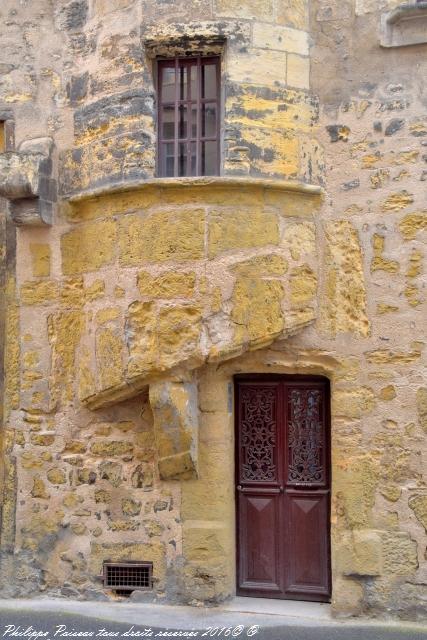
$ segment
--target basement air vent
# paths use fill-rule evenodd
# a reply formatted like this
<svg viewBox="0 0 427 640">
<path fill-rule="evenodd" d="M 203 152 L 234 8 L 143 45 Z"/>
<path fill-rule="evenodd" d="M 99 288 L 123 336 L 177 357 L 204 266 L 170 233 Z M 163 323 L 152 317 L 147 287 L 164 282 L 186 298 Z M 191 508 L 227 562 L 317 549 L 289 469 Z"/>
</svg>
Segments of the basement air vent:
<svg viewBox="0 0 427 640">
<path fill-rule="evenodd" d="M 135 590 L 152 590 L 152 563 L 146 562 L 104 562 L 103 567 L 103 579 L 104 587 L 114 590 L 118 595 L 128 595 Z"/>
</svg>

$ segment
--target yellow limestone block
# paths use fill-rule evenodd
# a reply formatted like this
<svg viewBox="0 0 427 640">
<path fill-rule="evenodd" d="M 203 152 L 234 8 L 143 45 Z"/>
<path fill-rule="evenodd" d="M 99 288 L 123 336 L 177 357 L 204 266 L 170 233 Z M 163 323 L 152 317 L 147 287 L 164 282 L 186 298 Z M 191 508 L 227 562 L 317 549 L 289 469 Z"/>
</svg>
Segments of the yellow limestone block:
<svg viewBox="0 0 427 640">
<path fill-rule="evenodd" d="M 355 387 L 351 389 L 337 389 L 333 399 L 333 413 L 337 416 L 349 418 L 359 418 L 363 415 L 370 413 L 375 405 L 375 397 L 371 388 L 367 387 Z"/>
<path fill-rule="evenodd" d="M 120 309 L 116 307 L 106 307 L 108 308 L 101 309 L 96 313 L 95 318 L 97 325 L 101 325 L 106 323 L 117 319 L 120 315 Z"/>
<path fill-rule="evenodd" d="M 230 122 L 239 126 L 242 130 L 256 128 L 265 129 L 267 134 L 273 131 L 298 131 L 309 132 L 313 114 L 312 107 L 301 92 L 296 90 L 287 90 L 286 95 L 286 109 L 283 109 L 283 95 L 261 95 L 253 85 L 240 84 L 238 93 L 229 97 L 227 101 L 227 108 L 230 112 Z M 254 205 L 254 201 L 242 202 L 242 196 L 233 195 L 233 200 L 239 205 L 243 204 Z M 217 204 L 228 205 L 230 201 L 230 191 L 225 198 Z M 253 116 L 254 112 L 258 113 L 255 121 Z M 284 193 L 279 196 L 284 200 Z M 286 201 L 291 194 L 287 194 Z M 299 199 L 303 201 L 304 197 Z"/>
<path fill-rule="evenodd" d="M 308 265 L 305 264 L 295 268 L 290 272 L 290 281 L 291 303 L 292 307 L 299 307 L 306 304 L 311 301 L 316 292 L 317 286 L 317 279 L 316 275 Z"/>
<path fill-rule="evenodd" d="M 86 288 L 85 293 L 86 300 L 90 302 L 96 299 L 103 297 L 105 293 L 105 282 L 101 280 L 96 280 L 90 285 Z"/>
<path fill-rule="evenodd" d="M 38 305 L 49 304 L 58 297 L 58 284 L 54 281 L 30 281 L 25 283 L 21 287 L 21 300 L 23 305 Z"/>
<path fill-rule="evenodd" d="M 277 245 L 279 241 L 278 217 L 275 213 L 264 211 L 222 211 L 218 210 L 210 213 L 209 228 L 209 257 L 213 258 L 226 251 L 256 247 L 272 244 Z"/>
<path fill-rule="evenodd" d="M 263 280 L 259 278 L 237 277 L 232 298 L 233 306 L 231 318 L 235 325 L 235 341 L 238 345 L 243 342 L 255 343 L 260 340 L 271 339 L 279 335 L 283 329 L 284 325 L 281 303 L 284 293 L 282 282 L 271 280 Z"/>
<path fill-rule="evenodd" d="M 382 400 L 388 401 L 393 400 L 396 396 L 396 391 L 394 386 L 392 385 L 387 385 L 389 386 L 382 388 L 379 394 L 379 398 Z"/>
<path fill-rule="evenodd" d="M 419 493 L 421 494 L 416 494 L 410 497 L 409 501 L 409 507 L 411 508 L 420 524 L 422 525 L 427 533 L 427 493 Z"/>
<path fill-rule="evenodd" d="M 70 277 L 65 279 L 62 284 L 60 294 L 61 303 L 67 307 L 76 307 L 78 308 L 83 307 L 86 301 L 85 296 L 84 285 L 82 276 L 75 277 Z"/>
<path fill-rule="evenodd" d="M 82 336 L 85 324 L 85 317 L 81 311 L 65 311 L 63 312 L 51 315 L 48 319 L 48 336 L 51 347 L 51 391 L 53 398 L 60 397 L 64 397 L 68 400 L 72 400 L 74 396 L 75 370 L 75 365 L 76 349 Z"/>
<path fill-rule="evenodd" d="M 115 220 L 103 220 L 94 222 L 85 223 L 70 231 L 62 235 L 61 240 L 62 268 L 65 275 L 79 274 L 96 270 L 103 266 L 111 263 L 115 256 L 117 236 L 116 225 Z"/>
<path fill-rule="evenodd" d="M 383 257 L 383 253 L 385 244 L 385 238 L 378 234 L 374 234 L 373 239 L 373 244 L 374 256 L 371 262 L 371 272 L 379 270 L 386 271 L 392 273 L 397 273 L 399 270 L 399 263 L 396 261 L 387 259 Z"/>
<path fill-rule="evenodd" d="M 200 209 L 175 211 L 172 205 L 169 211 L 156 212 L 149 216 L 131 214 L 124 216 L 120 223 L 120 261 L 123 266 L 139 265 L 144 262 L 164 262 L 170 260 L 180 262 L 200 259 L 204 256 L 205 216 L 204 211 Z"/>
<path fill-rule="evenodd" d="M 191 298 L 194 294 L 196 276 L 194 272 L 183 272 L 169 271 L 158 276 L 152 276 L 146 272 L 139 272 L 137 279 L 137 284 L 141 295 L 153 298 L 162 298 L 166 299 L 179 298 Z"/>
<path fill-rule="evenodd" d="M 49 245 L 44 243 L 30 243 L 30 250 L 32 262 L 33 277 L 41 277 L 50 275 L 50 262 L 51 254 Z"/>
<path fill-rule="evenodd" d="M 89 348 L 85 347 L 81 351 L 79 365 L 78 386 L 79 398 L 82 399 L 89 397 L 94 394 L 96 390 L 95 379 L 91 366 L 91 360 Z"/>
<path fill-rule="evenodd" d="M 299 260 L 301 255 L 314 253 L 316 249 L 315 240 L 315 228 L 313 223 L 307 222 L 302 222 L 286 226 L 283 236 L 283 245 L 289 250 L 293 260 Z"/>
<path fill-rule="evenodd" d="M 128 309 L 127 331 L 129 352 L 128 373 L 129 377 L 145 374 L 154 368 L 157 360 L 157 343 L 156 338 L 157 312 L 153 302 L 142 302 L 136 301 L 131 304 Z"/>
<path fill-rule="evenodd" d="M 405 240 L 415 239 L 417 232 L 427 229 L 427 211 L 420 212 L 409 214 L 404 217 L 399 224 L 399 229 L 401 233 Z"/>
<path fill-rule="evenodd" d="M 410 256 L 408 268 L 406 274 L 407 278 L 414 278 L 420 275 L 422 272 L 423 253 L 419 250 L 413 249 Z"/>
<path fill-rule="evenodd" d="M 326 236 L 328 243 L 326 253 L 326 294 L 322 309 L 323 320 L 327 328 L 331 333 L 350 332 L 366 337 L 370 332 L 370 325 L 366 307 L 366 291 L 363 267 L 363 259 L 358 234 L 349 220 L 339 220 L 326 224 Z"/>
<path fill-rule="evenodd" d="M 390 164 L 396 165 L 400 165 L 409 163 L 413 163 L 417 162 L 419 155 L 419 151 L 415 150 L 409 151 L 399 153 L 394 156 Z"/>
<path fill-rule="evenodd" d="M 168 368 L 183 361 L 192 356 L 197 355 L 201 328 L 201 312 L 199 308 L 191 305 L 167 307 L 161 310 L 159 314 L 158 329 L 158 348 L 160 360 L 162 368 Z"/>
<path fill-rule="evenodd" d="M 310 61 L 309 57 L 303 57 L 299 55 L 290 53 L 287 57 L 287 84 L 292 87 L 296 87 L 304 89 L 310 89 Z"/>
<path fill-rule="evenodd" d="M 276 4 L 276 19 L 279 24 L 283 24 L 294 28 L 303 30 L 308 28 L 308 19 L 309 15 L 308 4 L 308 0 L 280 0 L 280 2 Z"/>
<path fill-rule="evenodd" d="M 263 256 L 258 256 L 235 264 L 231 269 L 241 275 L 257 277 L 256 276 L 264 275 L 281 276 L 287 271 L 288 265 L 286 260 L 280 255 L 271 254 Z"/>
<path fill-rule="evenodd" d="M 416 397 L 417 409 L 419 422 L 424 431 L 427 432 L 427 388 L 421 387 L 417 390 Z"/>
<path fill-rule="evenodd" d="M 397 212 L 406 207 L 414 201 L 413 196 L 405 190 L 392 194 L 381 204 L 381 210 L 384 212 Z"/>
<path fill-rule="evenodd" d="M 293 29 L 275 24 L 275 25 L 258 22 L 255 22 L 253 26 L 253 45 L 260 48 L 278 50 L 299 54 L 303 56 L 308 56 L 309 52 L 308 34 L 300 29 Z"/>
<path fill-rule="evenodd" d="M 235 17 L 252 18 L 257 18 L 261 20 L 271 20 L 273 17 L 273 0 L 246 0 L 245 2 L 241 2 L 241 0 L 216 0 L 215 8 L 219 15 L 223 15 Z"/>
<path fill-rule="evenodd" d="M 162 479 L 183 479 L 197 477 L 198 433 L 198 416 L 197 383 L 165 382 L 150 384 L 149 395 L 150 405 L 153 412 L 155 437 L 157 449 L 159 474 Z"/>
<path fill-rule="evenodd" d="M 409 352 L 395 352 L 384 349 L 380 349 L 367 352 L 366 355 L 367 362 L 375 364 L 409 364 L 421 358 L 421 349 L 415 348 Z"/>
<path fill-rule="evenodd" d="M 87 221 L 99 218 L 103 218 L 125 213 L 128 211 L 136 209 L 146 209 L 158 200 L 158 196 L 154 189 L 143 189 L 145 190 L 120 193 L 114 193 L 80 202 L 73 204 L 67 216 L 70 221 Z"/>
<path fill-rule="evenodd" d="M 124 376 L 123 369 L 122 356 L 123 344 L 121 335 L 116 331 L 106 328 L 98 330 L 96 337 L 96 351 L 98 370 L 101 388 L 107 388 L 112 387 L 121 383 Z"/>
</svg>

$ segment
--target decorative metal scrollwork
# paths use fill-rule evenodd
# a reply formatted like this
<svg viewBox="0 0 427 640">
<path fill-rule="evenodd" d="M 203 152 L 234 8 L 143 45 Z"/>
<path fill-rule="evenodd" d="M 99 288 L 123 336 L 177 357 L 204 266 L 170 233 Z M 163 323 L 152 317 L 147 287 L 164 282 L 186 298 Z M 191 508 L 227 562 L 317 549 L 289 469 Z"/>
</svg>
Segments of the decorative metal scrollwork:
<svg viewBox="0 0 427 640">
<path fill-rule="evenodd" d="M 320 390 L 312 389 L 291 389 L 288 398 L 288 418 L 289 422 L 288 441 L 289 460 L 288 471 L 288 482 L 294 484 L 323 484 L 325 479 L 324 462 L 324 430 L 322 412 L 322 394 Z"/>
<path fill-rule="evenodd" d="M 275 481 L 277 476 L 277 470 L 275 452 L 277 423 L 276 422 L 276 390 L 258 387 L 245 389 L 242 394 L 242 427 L 241 434 L 242 464 L 241 470 L 242 474 L 242 481 Z"/>
</svg>

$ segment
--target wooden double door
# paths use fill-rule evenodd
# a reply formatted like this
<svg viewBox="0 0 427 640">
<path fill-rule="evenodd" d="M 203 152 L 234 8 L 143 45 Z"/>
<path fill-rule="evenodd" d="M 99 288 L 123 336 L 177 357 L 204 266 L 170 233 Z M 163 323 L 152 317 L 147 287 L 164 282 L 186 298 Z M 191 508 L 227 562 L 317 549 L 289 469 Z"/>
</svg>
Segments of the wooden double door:
<svg viewBox="0 0 427 640">
<path fill-rule="evenodd" d="M 321 601 L 328 601 L 330 597 L 330 487 L 329 384 L 327 379 L 319 377 L 259 376 L 235 376 L 236 414 L 236 494 L 237 516 L 237 594 L 245 596 Z"/>
</svg>

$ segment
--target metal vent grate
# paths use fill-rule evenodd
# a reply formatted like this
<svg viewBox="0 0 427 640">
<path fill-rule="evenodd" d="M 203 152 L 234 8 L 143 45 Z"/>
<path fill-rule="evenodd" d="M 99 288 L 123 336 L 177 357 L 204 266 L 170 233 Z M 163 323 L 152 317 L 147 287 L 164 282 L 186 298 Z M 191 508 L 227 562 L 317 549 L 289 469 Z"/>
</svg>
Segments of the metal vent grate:
<svg viewBox="0 0 427 640">
<path fill-rule="evenodd" d="M 152 563 L 130 562 L 104 562 L 103 569 L 103 577 L 104 587 L 121 591 L 148 590 L 152 589 Z"/>
</svg>

